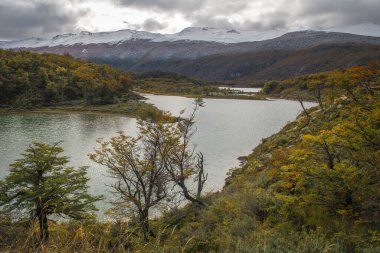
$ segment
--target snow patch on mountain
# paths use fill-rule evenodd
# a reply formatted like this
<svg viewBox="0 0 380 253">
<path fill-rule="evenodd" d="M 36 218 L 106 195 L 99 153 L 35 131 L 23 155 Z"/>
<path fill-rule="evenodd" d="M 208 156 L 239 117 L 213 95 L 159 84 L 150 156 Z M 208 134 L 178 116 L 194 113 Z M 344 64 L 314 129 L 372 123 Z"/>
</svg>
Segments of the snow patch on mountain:
<svg viewBox="0 0 380 253">
<path fill-rule="evenodd" d="M 258 41 L 275 38 L 286 33 L 285 31 L 267 31 L 263 32 L 251 31 L 239 31 L 231 29 L 220 29 L 204 27 L 189 27 L 178 33 L 172 34 L 163 34 L 140 31 L 128 30 L 122 30 L 114 32 L 102 32 L 98 33 L 84 32 L 77 34 L 68 34 L 58 35 L 50 39 L 33 38 L 22 40 L 8 42 L 1 45 L 0 46 L 4 48 L 31 48 L 44 47 L 65 46 L 69 46 L 77 44 L 83 44 L 83 45 L 104 43 L 111 44 L 117 44 L 125 41 L 134 40 L 149 40 L 154 42 L 177 41 L 183 40 L 190 41 L 208 41 L 224 43 L 233 43 Z"/>
<path fill-rule="evenodd" d="M 30 48 L 47 47 L 80 45 L 99 44 L 106 44 L 113 45 L 127 41 L 136 40 L 147 40 L 155 42 L 180 41 L 206 41 L 224 43 L 235 43 L 261 41 L 276 38 L 285 34 L 290 31 L 280 30 L 258 31 L 240 31 L 233 29 L 223 29 L 207 27 L 189 27 L 178 33 L 172 34 L 164 34 L 130 30 L 129 29 L 112 32 L 105 32 L 93 33 L 84 31 L 77 34 L 68 34 L 58 35 L 50 39 L 32 38 L 23 40 L 0 42 L 0 48 Z M 328 29 L 326 32 L 341 32 L 369 36 L 375 36 L 380 37 L 380 25 L 369 23 L 352 26 Z"/>
<path fill-rule="evenodd" d="M 277 30 L 263 31 L 240 31 L 233 29 L 222 29 L 206 27 L 189 27 L 178 33 L 174 34 L 165 35 L 164 37 L 158 38 L 155 41 L 167 40 L 172 41 L 184 40 L 203 41 L 208 41 L 224 43 L 235 43 L 248 42 L 259 41 L 276 38 L 286 33 L 286 31 Z"/>
<path fill-rule="evenodd" d="M 103 43 L 110 44 L 116 44 L 123 41 L 132 40 L 143 39 L 152 40 L 161 36 L 161 34 L 151 33 L 142 31 L 126 30 L 119 30 L 121 31 L 109 32 L 105 32 L 93 33 L 84 31 L 77 34 L 68 34 L 58 35 L 50 39 L 33 38 L 22 40 L 8 42 L 1 45 L 4 48 L 31 48 L 44 47 L 65 46 L 69 46 L 77 44 L 81 44 L 85 45 L 92 44 L 99 44 Z"/>
</svg>

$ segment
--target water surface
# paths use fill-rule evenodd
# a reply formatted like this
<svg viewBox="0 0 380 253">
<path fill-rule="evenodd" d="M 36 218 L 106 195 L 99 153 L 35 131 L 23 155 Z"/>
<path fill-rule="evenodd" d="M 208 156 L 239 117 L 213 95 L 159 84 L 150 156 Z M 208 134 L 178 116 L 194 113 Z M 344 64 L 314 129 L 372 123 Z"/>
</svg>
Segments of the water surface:
<svg viewBox="0 0 380 253">
<path fill-rule="evenodd" d="M 205 99 L 205 107 L 200 109 L 196 117 L 197 125 L 197 132 L 193 139 L 196 150 L 204 153 L 206 164 L 206 169 L 209 175 L 206 190 L 211 191 L 219 190 L 223 187 L 226 174 L 231 168 L 239 165 L 238 157 L 249 154 L 254 147 L 260 143 L 261 139 L 269 136 L 277 132 L 289 121 L 293 120 L 300 113 L 301 108 L 298 102 L 282 100 L 272 101 Z M 105 169 L 89 160 L 87 155 L 92 152 L 98 138 L 108 139 L 113 136 L 119 131 L 124 131 L 129 134 L 136 135 L 136 119 L 115 115 L 72 113 L 15 113 L 13 114 L 0 114 L 0 178 L 5 177 L 8 172 L 8 165 L 13 161 L 18 158 L 31 142 L 35 141 L 51 143 L 61 141 L 66 153 L 70 158 L 71 164 L 75 166 L 89 166 L 90 186 L 91 193 L 104 195 L 107 191 L 106 183 L 110 183 L 110 179 L 105 176 Z M 164 96 L 146 95 L 151 103 L 162 109 L 178 115 L 182 109 L 187 109 L 187 114 L 191 109 L 193 100 L 188 98 L 171 96 Z M 308 107 L 314 105 L 311 103 L 305 103 Z M 105 205 L 101 205 L 102 210 Z"/>
</svg>

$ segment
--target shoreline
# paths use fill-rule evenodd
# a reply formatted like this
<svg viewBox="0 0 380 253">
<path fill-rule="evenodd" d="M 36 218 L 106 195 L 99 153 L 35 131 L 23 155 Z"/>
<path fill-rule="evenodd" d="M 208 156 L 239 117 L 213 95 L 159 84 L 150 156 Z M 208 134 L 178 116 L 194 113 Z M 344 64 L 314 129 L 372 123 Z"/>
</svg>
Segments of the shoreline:
<svg viewBox="0 0 380 253">
<path fill-rule="evenodd" d="M 75 113 L 81 114 L 98 115 L 116 115 L 128 117 L 134 117 L 131 115 L 115 112 L 106 112 L 86 110 L 64 109 L 59 109 L 39 108 L 41 109 L 24 110 L 20 110 L 10 109 L 0 110 L 0 115 L 3 114 L 11 114 L 15 113 L 19 114 L 26 113 L 47 113 L 56 114 Z"/>
<path fill-rule="evenodd" d="M 152 95 L 171 96 L 175 96 L 189 98 L 193 98 L 212 99 L 222 99 L 241 100 L 252 100 L 265 101 L 269 101 L 271 100 L 267 97 L 247 96 L 242 95 L 234 96 L 227 96 L 229 95 L 223 96 L 210 96 L 198 95 L 200 96 L 195 95 L 175 93 L 166 94 L 157 92 L 150 92 L 145 91 L 141 92 L 137 92 L 141 95 L 147 94 L 148 95 Z"/>
<path fill-rule="evenodd" d="M 29 108 L 31 109 L 22 108 L 18 109 L 14 108 L 0 108 L 0 114 L 23 113 L 78 113 L 82 114 L 103 115 L 117 115 L 127 117 L 136 118 L 143 115 L 144 110 L 154 110 L 158 112 L 161 111 L 154 106 L 148 103 L 141 101 L 130 101 L 132 102 L 103 105 L 94 105 L 90 106 L 78 105 L 57 106 L 52 106 L 37 108 Z"/>
</svg>

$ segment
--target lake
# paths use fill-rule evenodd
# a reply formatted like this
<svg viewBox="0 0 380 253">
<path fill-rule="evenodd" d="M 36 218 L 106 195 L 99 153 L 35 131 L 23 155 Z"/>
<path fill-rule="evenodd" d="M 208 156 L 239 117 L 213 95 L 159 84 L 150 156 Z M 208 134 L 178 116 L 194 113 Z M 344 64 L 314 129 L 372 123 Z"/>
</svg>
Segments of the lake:
<svg viewBox="0 0 380 253">
<path fill-rule="evenodd" d="M 267 137 L 277 132 L 288 122 L 294 120 L 301 111 L 301 107 L 298 102 L 285 100 L 267 101 L 220 99 L 205 99 L 205 106 L 198 111 L 196 118 L 197 132 L 193 139 L 197 151 L 201 151 L 205 155 L 206 169 L 209 177 L 205 191 L 217 191 L 223 187 L 226 174 L 230 169 L 239 165 L 238 157 L 249 154 L 253 148 L 259 144 L 263 138 Z M 66 153 L 70 158 L 71 164 L 75 166 L 89 166 L 90 186 L 91 193 L 104 195 L 108 188 L 104 185 L 111 181 L 106 176 L 105 169 L 89 160 L 88 155 L 96 145 L 97 138 L 109 139 L 119 131 L 124 131 L 129 134 L 136 135 L 136 119 L 117 115 L 72 113 L 15 113 L 11 114 L 0 114 L 0 179 L 8 174 L 8 165 L 20 156 L 19 154 L 23 152 L 32 141 L 46 142 L 50 143 L 61 141 Z M 145 95 L 150 103 L 165 111 L 170 111 L 173 115 L 178 115 L 182 109 L 191 110 L 193 99 L 173 96 Z M 305 106 L 310 107 L 316 104 L 305 102 Z M 101 209 L 105 209 L 104 205 L 100 205 Z"/>
</svg>

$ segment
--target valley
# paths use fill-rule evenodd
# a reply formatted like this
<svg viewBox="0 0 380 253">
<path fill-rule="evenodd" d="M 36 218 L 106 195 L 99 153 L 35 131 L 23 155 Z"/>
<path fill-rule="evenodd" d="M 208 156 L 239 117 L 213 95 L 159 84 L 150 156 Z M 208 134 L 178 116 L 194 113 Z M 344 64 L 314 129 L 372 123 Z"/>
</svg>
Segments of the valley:
<svg viewBox="0 0 380 253">
<path fill-rule="evenodd" d="M 352 8 L 353 3 L 320 2 L 284 1 L 285 5 L 293 2 L 291 14 L 273 2 L 274 12 L 258 1 L 254 4 L 244 1 L 222 1 L 210 8 L 211 1 L 101 1 L 60 1 L 40 0 L 22 4 L 11 1 L 0 2 L 0 23 L 0 51 L 0 252 L 114 252 L 228 252 L 365 253 L 380 252 L 380 28 L 375 0 Z M 253 20 L 256 8 L 264 11 Z M 110 26 L 114 31 L 105 31 L 102 25 Z M 238 19 L 242 15 L 248 15 L 249 19 Z M 88 26 L 90 31 L 78 32 Z"/>
</svg>

